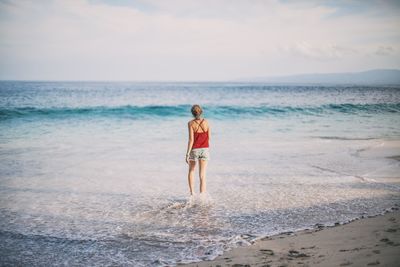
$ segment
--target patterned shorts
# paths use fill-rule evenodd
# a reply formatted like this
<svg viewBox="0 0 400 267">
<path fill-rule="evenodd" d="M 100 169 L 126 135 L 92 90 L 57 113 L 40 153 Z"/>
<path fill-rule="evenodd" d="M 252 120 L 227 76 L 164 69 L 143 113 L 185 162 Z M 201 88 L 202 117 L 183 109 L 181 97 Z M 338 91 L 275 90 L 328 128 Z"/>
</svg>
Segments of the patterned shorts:
<svg viewBox="0 0 400 267">
<path fill-rule="evenodd" d="M 196 149 L 192 149 L 189 155 L 189 160 L 193 161 L 200 160 L 210 160 L 209 149 L 210 148 L 194 148 Z"/>
</svg>

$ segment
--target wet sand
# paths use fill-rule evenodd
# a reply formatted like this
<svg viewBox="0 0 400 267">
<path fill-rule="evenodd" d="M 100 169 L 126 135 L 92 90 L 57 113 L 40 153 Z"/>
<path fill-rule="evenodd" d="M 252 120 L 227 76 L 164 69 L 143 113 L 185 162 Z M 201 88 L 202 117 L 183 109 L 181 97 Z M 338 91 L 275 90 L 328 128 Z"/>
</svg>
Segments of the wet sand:
<svg viewBox="0 0 400 267">
<path fill-rule="evenodd" d="M 232 266 L 236 267 L 245 266 L 338 266 L 400 266 L 400 212 L 397 210 L 377 216 L 365 218 L 353 221 L 347 224 L 330 227 L 325 227 L 321 226 L 316 229 L 283 234 L 262 239 L 250 246 L 237 248 L 227 252 L 212 261 L 205 261 L 181 266 Z"/>
</svg>

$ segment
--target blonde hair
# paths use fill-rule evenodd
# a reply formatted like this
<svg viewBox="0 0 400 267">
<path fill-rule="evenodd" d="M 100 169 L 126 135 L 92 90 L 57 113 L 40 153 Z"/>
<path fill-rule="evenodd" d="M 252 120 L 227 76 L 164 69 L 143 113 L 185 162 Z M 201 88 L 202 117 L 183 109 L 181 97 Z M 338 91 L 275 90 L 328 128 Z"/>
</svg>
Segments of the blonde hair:
<svg viewBox="0 0 400 267">
<path fill-rule="evenodd" d="M 201 107 L 198 105 L 193 105 L 191 109 L 191 112 L 193 116 L 197 119 L 200 118 L 200 117 L 202 113 L 203 112 Z"/>
</svg>

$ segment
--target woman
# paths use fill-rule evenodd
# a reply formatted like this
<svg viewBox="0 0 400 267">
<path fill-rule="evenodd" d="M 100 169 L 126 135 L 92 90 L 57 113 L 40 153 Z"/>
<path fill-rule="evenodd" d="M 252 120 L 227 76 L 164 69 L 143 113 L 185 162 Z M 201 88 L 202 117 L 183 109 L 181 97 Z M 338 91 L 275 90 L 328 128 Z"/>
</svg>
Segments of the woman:
<svg viewBox="0 0 400 267">
<path fill-rule="evenodd" d="M 206 169 L 208 160 L 210 159 L 209 154 L 209 150 L 210 128 L 207 120 L 201 118 L 202 110 L 199 105 L 192 105 L 191 112 L 194 117 L 194 119 L 188 122 L 189 138 L 186 156 L 186 161 L 189 165 L 188 181 L 189 185 L 190 193 L 193 197 L 194 193 L 194 173 L 196 164 L 196 160 L 198 160 L 199 166 L 200 188 L 200 193 L 206 192 Z"/>
</svg>

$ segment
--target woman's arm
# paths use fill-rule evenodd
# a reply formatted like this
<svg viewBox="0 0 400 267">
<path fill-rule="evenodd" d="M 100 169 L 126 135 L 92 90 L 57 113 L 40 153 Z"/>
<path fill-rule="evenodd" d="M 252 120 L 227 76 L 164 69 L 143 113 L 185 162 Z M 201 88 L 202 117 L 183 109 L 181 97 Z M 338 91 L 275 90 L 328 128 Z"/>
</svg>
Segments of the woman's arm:
<svg viewBox="0 0 400 267">
<path fill-rule="evenodd" d="M 187 154 L 188 156 L 192 148 L 194 140 L 194 133 L 192 128 L 190 124 L 190 122 L 188 122 L 188 128 L 189 134 L 187 150 L 186 156 Z"/>
<path fill-rule="evenodd" d="M 210 143 L 211 135 L 211 130 L 210 125 L 207 120 L 208 126 L 208 140 Z"/>
</svg>

